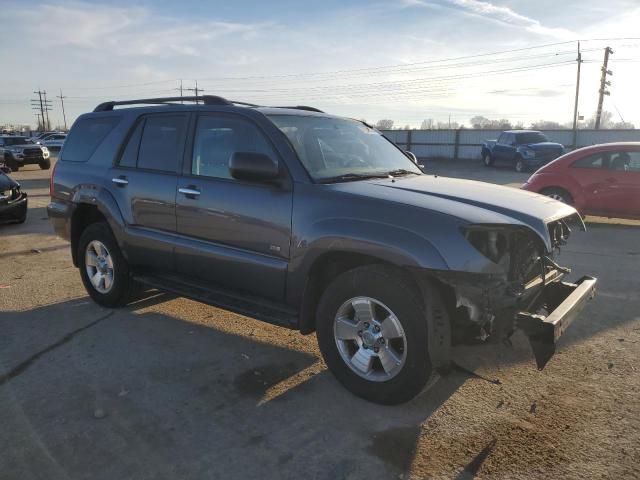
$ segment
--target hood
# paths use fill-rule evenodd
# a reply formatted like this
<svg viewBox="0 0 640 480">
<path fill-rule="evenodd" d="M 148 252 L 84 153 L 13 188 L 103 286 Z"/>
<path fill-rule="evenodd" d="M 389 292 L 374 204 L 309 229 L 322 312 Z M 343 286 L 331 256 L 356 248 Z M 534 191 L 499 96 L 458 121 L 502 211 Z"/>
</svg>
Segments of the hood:
<svg viewBox="0 0 640 480">
<path fill-rule="evenodd" d="M 564 150 L 564 146 L 558 143 L 550 142 L 542 142 L 538 143 L 530 144 L 523 145 L 535 151 L 553 151 Z"/>
<path fill-rule="evenodd" d="M 4 148 L 23 148 L 21 149 L 30 148 L 34 148 L 42 146 L 38 144 L 25 143 L 27 144 L 20 144 L 10 145 Z"/>
<path fill-rule="evenodd" d="M 19 186 L 19 184 L 10 177 L 1 171 L 0 172 L 0 192 L 4 192 L 10 190 Z"/>
<path fill-rule="evenodd" d="M 395 181 L 380 179 L 333 184 L 338 189 L 346 193 L 367 196 L 429 210 L 456 217 L 467 223 L 524 225 L 535 231 L 542 239 L 550 251 L 551 245 L 547 224 L 555 220 L 577 214 L 573 207 L 545 196 L 515 188 L 475 181 L 428 175 L 397 177 Z"/>
</svg>

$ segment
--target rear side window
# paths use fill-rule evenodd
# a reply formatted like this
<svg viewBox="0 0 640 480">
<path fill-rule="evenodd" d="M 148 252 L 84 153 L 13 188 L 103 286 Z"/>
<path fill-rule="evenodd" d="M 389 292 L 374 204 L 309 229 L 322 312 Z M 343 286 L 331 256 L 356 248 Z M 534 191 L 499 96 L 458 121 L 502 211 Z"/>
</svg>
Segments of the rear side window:
<svg viewBox="0 0 640 480">
<path fill-rule="evenodd" d="M 137 168 L 173 172 L 177 171 L 178 165 L 183 152 L 186 126 L 186 115 L 159 115 L 147 117 L 142 132 L 137 161 Z"/>
<path fill-rule="evenodd" d="M 82 162 L 86 162 L 105 138 L 113 129 L 120 120 L 120 117 L 108 116 L 79 119 L 74 125 L 70 133 L 66 139 L 61 159 L 63 161 Z"/>
</svg>

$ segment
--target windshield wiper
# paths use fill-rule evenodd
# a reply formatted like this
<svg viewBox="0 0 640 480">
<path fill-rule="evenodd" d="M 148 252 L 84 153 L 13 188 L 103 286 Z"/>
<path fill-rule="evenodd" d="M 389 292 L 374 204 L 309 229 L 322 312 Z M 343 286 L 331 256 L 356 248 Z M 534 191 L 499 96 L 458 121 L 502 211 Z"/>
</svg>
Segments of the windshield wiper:
<svg viewBox="0 0 640 480">
<path fill-rule="evenodd" d="M 409 174 L 420 175 L 420 173 L 413 171 L 405 169 L 398 169 L 387 172 L 387 175 L 390 175 L 394 177 L 396 176 L 409 175 Z"/>
<path fill-rule="evenodd" d="M 368 179 L 381 178 L 390 178 L 390 175 L 385 173 L 381 174 L 364 174 L 349 173 L 333 177 L 329 177 L 321 180 L 322 183 L 333 183 L 353 181 Z"/>
</svg>

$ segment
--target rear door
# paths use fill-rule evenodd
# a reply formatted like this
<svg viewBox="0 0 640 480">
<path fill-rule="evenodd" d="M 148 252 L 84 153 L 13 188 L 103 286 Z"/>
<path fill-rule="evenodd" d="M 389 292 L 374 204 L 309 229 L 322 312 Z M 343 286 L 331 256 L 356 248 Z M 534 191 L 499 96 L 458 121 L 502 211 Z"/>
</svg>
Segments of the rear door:
<svg viewBox="0 0 640 480">
<path fill-rule="evenodd" d="M 232 179 L 228 166 L 231 155 L 238 151 L 263 153 L 283 164 L 276 150 L 256 124 L 240 115 L 215 113 L 200 114 L 195 123 L 192 149 L 185 162 L 184 173 L 178 182 L 177 211 L 177 230 L 183 240 L 176 248 L 176 258 L 179 271 L 195 281 L 213 288 L 217 286 L 241 291 L 271 300 L 283 300 L 290 247 L 292 202 L 292 188 L 269 184 Z"/>
<path fill-rule="evenodd" d="M 184 152 L 188 119 L 188 114 L 180 113 L 160 113 L 141 116 L 133 128 L 117 162 L 110 171 L 109 178 L 112 192 L 128 224 L 125 249 L 130 263 L 140 269 L 169 273 L 174 271 L 173 237 L 176 230 L 176 207 L 175 203 L 178 175 Z"/>
</svg>

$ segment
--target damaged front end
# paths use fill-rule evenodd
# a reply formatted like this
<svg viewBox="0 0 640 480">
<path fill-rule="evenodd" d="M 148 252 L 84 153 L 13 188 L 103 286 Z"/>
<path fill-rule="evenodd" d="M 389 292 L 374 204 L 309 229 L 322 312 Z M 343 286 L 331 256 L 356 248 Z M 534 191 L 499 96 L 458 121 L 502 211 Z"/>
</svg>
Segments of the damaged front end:
<svg viewBox="0 0 640 480">
<path fill-rule="evenodd" d="M 514 225 L 473 225 L 465 227 L 462 232 L 466 239 L 486 260 L 481 274 L 461 271 L 442 271 L 432 272 L 441 282 L 450 287 L 455 294 L 455 310 L 451 316 L 451 341 L 452 345 L 461 344 L 494 343 L 508 340 L 517 328 L 521 329 L 528 337 L 539 369 L 543 368 L 555 352 L 555 345 L 558 339 L 580 311 L 586 302 L 595 295 L 596 278 L 584 277 L 575 283 L 562 282 L 562 278 L 571 270 L 556 264 L 556 258 L 562 245 L 566 244 L 573 225 L 585 229 L 582 219 L 577 214 L 548 222 L 548 238 L 542 238 L 526 226 Z"/>
</svg>

